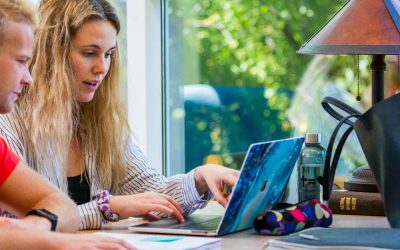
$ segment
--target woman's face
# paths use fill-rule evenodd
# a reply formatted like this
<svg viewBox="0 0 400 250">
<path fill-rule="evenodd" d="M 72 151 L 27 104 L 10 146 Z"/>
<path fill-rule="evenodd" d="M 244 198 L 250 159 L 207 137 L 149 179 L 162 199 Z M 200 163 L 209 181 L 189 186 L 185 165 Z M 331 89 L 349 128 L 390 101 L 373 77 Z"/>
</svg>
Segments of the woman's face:
<svg viewBox="0 0 400 250">
<path fill-rule="evenodd" d="M 117 32 L 113 25 L 109 21 L 99 20 L 93 20 L 84 24 L 79 28 L 72 41 L 72 46 L 69 58 L 73 73 L 75 95 L 74 96 L 78 102 L 90 102 L 99 86 L 109 71 L 112 54 L 117 47 Z"/>
</svg>

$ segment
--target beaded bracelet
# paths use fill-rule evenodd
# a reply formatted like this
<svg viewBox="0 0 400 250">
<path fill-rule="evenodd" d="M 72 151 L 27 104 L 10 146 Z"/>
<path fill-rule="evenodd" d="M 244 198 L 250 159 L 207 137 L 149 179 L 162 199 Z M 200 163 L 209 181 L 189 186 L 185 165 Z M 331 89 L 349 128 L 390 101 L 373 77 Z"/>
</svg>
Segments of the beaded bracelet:
<svg viewBox="0 0 400 250">
<path fill-rule="evenodd" d="M 110 191 L 101 189 L 102 190 L 98 190 L 95 200 L 99 209 L 102 213 L 106 220 L 111 221 L 117 221 L 119 220 L 119 216 L 117 213 L 113 213 L 111 210 L 110 203 L 109 205 L 110 196 L 109 192 Z"/>
</svg>

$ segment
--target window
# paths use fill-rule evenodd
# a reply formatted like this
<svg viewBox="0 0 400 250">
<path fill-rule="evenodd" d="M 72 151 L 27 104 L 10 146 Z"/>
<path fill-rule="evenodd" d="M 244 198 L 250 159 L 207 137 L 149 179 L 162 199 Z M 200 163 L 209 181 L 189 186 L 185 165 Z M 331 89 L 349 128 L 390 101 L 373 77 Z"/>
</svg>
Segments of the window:
<svg viewBox="0 0 400 250">
<path fill-rule="evenodd" d="M 328 95 L 339 95 L 344 98 L 354 100 L 350 93 L 355 93 L 353 65 L 351 59 L 347 58 L 319 56 L 315 57 L 296 54 L 299 47 L 319 29 L 346 1 L 312 0 L 272 0 L 268 1 L 226 0 L 215 1 L 211 0 L 198 1 L 190 0 L 166 0 L 163 5 L 164 51 L 165 110 L 166 162 L 171 174 L 186 172 L 206 162 L 220 163 L 233 168 L 239 168 L 245 152 L 251 143 L 267 140 L 279 139 L 311 132 L 321 132 L 323 136 L 323 145 L 326 145 L 335 122 L 328 117 L 317 119 L 324 114 L 319 103 L 322 97 Z M 359 166 L 364 159 L 351 159 L 353 166 Z M 353 150 L 361 153 L 359 147 L 355 146 L 347 151 L 354 155 Z M 361 67 L 365 69 L 367 64 L 363 58 Z"/>
</svg>

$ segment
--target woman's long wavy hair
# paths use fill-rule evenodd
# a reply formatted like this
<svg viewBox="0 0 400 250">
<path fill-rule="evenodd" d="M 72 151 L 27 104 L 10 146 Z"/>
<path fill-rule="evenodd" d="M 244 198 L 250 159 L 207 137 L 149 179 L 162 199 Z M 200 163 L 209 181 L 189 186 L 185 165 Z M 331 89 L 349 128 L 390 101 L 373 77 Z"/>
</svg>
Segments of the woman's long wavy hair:
<svg viewBox="0 0 400 250">
<path fill-rule="evenodd" d="M 74 36 L 82 25 L 89 21 L 96 20 L 105 20 L 110 22 L 119 33 L 120 23 L 113 7 L 105 0 L 70 0 L 66 1 L 54 0 L 42 0 L 39 9 L 39 24 L 35 34 L 35 44 L 31 66 L 33 84 L 24 94 L 19 103 L 27 129 L 35 160 L 34 167 L 62 189 L 67 192 L 67 177 L 66 173 L 69 148 L 72 139 L 77 139 L 79 146 L 79 150 L 85 155 L 92 151 L 96 160 L 96 171 L 102 187 L 114 191 L 124 176 L 126 163 L 125 152 L 128 144 L 129 130 L 126 114 L 126 107 L 121 98 L 118 45 L 112 56 L 110 67 L 108 73 L 97 90 L 92 101 L 87 103 L 79 103 L 74 100 L 74 78 L 69 56 Z"/>
</svg>

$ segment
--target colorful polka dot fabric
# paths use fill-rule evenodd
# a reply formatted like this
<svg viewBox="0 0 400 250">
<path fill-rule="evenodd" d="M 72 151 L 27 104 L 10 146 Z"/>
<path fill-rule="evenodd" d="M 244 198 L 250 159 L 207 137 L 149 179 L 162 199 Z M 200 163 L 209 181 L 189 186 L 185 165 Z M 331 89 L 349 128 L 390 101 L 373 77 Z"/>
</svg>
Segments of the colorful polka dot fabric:
<svg viewBox="0 0 400 250">
<path fill-rule="evenodd" d="M 280 210 L 269 210 L 260 214 L 255 220 L 253 226 L 258 233 L 262 235 L 272 235 L 276 236 L 289 234 L 311 227 L 329 227 L 332 222 L 332 211 L 325 205 L 321 203 L 316 199 L 311 199 Z"/>
</svg>

